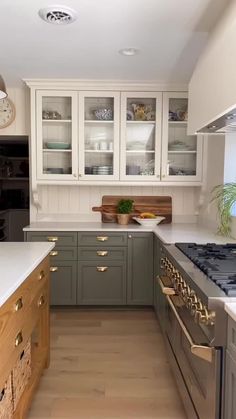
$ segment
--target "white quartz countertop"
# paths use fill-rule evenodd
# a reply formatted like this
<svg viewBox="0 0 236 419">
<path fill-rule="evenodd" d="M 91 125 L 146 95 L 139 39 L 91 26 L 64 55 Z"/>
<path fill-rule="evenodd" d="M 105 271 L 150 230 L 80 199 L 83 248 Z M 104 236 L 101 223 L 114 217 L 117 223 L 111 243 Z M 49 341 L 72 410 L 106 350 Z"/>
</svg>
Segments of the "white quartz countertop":
<svg viewBox="0 0 236 419">
<path fill-rule="evenodd" d="M 236 322 L 236 302 L 228 302 L 230 303 L 225 303 L 225 310 L 232 319 Z"/>
<path fill-rule="evenodd" d="M 26 243 L 22 242 L 2 242 L 0 245 L 0 306 L 2 306 L 6 301 L 16 290 L 44 258 L 49 254 L 50 250 L 54 247 L 54 243 L 39 242 L 30 242 Z"/>
<path fill-rule="evenodd" d="M 98 231 L 135 232 L 148 232 L 153 231 L 164 243 L 173 244 L 171 243 L 181 242 L 210 243 L 224 244 L 225 243 L 236 243 L 236 240 L 235 240 L 217 235 L 214 231 L 209 230 L 197 224 L 188 224 L 180 223 L 164 224 L 157 226 L 153 229 L 144 227 L 137 224 L 129 224 L 128 226 L 124 226 L 114 223 L 88 222 L 50 222 L 46 221 L 44 222 L 35 222 L 24 228 L 24 231 Z"/>
</svg>

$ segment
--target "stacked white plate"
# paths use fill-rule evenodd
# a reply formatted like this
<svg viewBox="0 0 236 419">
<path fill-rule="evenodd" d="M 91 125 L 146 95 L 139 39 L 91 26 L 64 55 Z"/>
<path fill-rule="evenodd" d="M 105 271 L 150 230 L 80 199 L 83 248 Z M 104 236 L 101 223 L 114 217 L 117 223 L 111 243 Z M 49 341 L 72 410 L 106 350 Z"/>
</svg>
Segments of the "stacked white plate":
<svg viewBox="0 0 236 419">
<path fill-rule="evenodd" d="M 113 167 L 111 166 L 93 166 L 92 169 L 92 174 L 97 175 L 109 175 L 113 174 Z"/>
</svg>

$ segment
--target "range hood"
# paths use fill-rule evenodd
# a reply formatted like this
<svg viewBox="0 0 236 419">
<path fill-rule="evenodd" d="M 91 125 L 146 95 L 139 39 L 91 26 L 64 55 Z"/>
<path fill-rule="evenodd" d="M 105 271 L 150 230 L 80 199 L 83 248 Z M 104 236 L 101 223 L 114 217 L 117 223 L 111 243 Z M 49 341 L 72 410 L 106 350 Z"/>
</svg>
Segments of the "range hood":
<svg viewBox="0 0 236 419">
<path fill-rule="evenodd" d="M 208 124 L 199 130 L 197 131 L 200 133 L 215 134 L 219 133 L 223 133 L 236 132 L 236 105 L 225 113 L 223 115 L 212 121 Z"/>
</svg>

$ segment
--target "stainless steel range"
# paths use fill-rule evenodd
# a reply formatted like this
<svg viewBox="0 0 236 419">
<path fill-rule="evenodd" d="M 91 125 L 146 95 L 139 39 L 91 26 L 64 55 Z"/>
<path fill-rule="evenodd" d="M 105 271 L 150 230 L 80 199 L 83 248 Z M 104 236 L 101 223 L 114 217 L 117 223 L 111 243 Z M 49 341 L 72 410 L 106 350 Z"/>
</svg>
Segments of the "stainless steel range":
<svg viewBox="0 0 236 419">
<path fill-rule="evenodd" d="M 227 317 L 224 308 L 225 301 L 232 297 L 236 297 L 236 245 L 217 245 L 213 244 L 199 245 L 192 243 L 178 243 L 174 245 L 161 246 L 160 255 L 160 271 L 158 277 L 158 287 L 163 296 L 164 300 L 159 302 L 161 308 L 159 315 L 172 361 L 172 365 L 179 384 L 189 418 L 210 419 L 218 419 L 223 418 L 222 407 L 222 386 L 224 349 L 226 345 Z"/>
</svg>

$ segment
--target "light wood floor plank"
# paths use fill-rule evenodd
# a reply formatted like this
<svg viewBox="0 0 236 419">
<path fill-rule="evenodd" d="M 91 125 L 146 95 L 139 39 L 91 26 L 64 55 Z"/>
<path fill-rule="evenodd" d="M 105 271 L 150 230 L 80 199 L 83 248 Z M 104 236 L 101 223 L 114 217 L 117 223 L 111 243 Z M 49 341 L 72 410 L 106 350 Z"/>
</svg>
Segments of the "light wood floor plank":
<svg viewBox="0 0 236 419">
<path fill-rule="evenodd" d="M 169 366 L 162 336 L 155 316 L 152 310 L 92 310 L 88 309 L 78 310 L 71 309 L 67 310 L 57 310 L 52 311 L 51 318 L 51 361 L 50 368 L 45 371 L 29 412 L 28 419 L 156 419 L 186 419 L 184 411 Z"/>
</svg>

